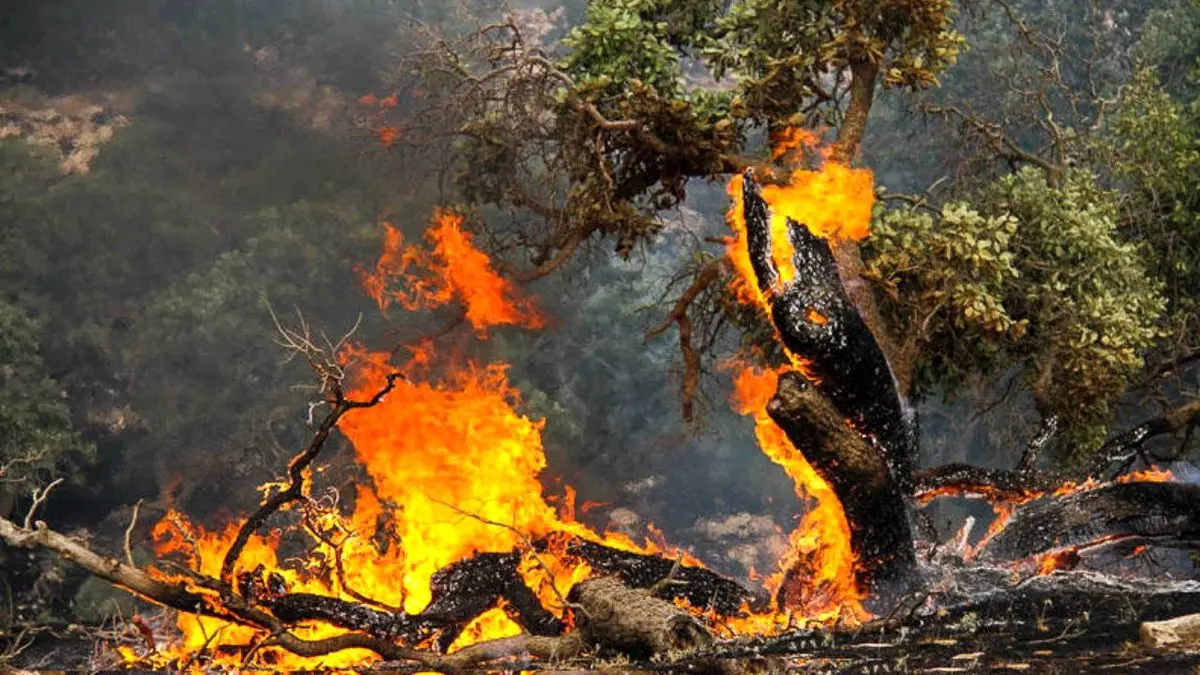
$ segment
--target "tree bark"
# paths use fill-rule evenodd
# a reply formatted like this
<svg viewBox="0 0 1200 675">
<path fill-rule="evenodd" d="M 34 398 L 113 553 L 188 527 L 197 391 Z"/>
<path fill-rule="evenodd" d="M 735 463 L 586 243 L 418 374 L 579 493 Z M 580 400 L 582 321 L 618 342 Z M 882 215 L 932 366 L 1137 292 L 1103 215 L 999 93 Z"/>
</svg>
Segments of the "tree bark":
<svg viewBox="0 0 1200 675">
<path fill-rule="evenodd" d="M 1200 486 L 1169 482 L 1126 482 L 1106 485 L 1093 489 L 1033 501 L 1017 508 L 1008 524 L 985 546 L 984 557 L 996 560 L 1016 560 L 1059 549 L 1083 545 L 1107 538 L 1136 538 L 1174 543 L 1200 540 Z"/>
<path fill-rule="evenodd" d="M 780 378 L 776 395 L 768 405 L 768 413 L 821 476 L 828 481 L 842 503 L 851 533 L 851 545 L 861 564 L 857 572 L 860 589 L 884 599 L 905 588 L 915 568 L 915 553 L 905 503 L 883 454 L 846 423 L 840 413 L 801 376 L 794 373 L 784 373 Z"/>
</svg>

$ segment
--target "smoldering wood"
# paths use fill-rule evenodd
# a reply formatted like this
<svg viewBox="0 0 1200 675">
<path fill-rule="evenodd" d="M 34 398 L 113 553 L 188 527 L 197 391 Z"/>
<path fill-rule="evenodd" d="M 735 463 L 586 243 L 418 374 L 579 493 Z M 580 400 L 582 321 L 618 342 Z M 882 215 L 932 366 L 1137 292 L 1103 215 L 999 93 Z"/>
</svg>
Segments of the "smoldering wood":
<svg viewBox="0 0 1200 675">
<path fill-rule="evenodd" d="M 565 624 L 542 606 L 535 593 L 526 586 L 518 571 L 522 556 L 521 552 L 481 553 L 447 566 L 435 573 L 431 581 L 432 600 L 424 610 L 415 614 L 377 609 L 358 602 L 308 593 L 291 593 L 270 580 L 242 583 L 242 596 L 263 606 L 279 619 L 289 623 L 308 620 L 320 620 L 345 629 L 354 630 L 407 645 L 414 645 L 436 636 L 438 646 L 443 650 L 454 642 L 467 624 L 503 599 L 511 617 L 532 636 L 557 636 L 564 632 Z M 264 570 L 255 570 L 255 577 L 262 577 Z"/>
<path fill-rule="evenodd" d="M 875 592 L 885 591 L 884 587 L 913 579 L 916 558 L 904 500 L 881 452 L 864 437 L 845 424 L 841 414 L 799 373 L 786 373 L 780 376 L 777 392 L 767 407 L 768 414 L 784 431 L 797 448 L 803 448 L 806 459 L 828 482 L 841 501 L 850 529 L 852 546 L 860 561 L 859 580 L 863 588 Z"/>
<path fill-rule="evenodd" d="M 510 617 L 528 633 L 535 636 L 562 636 L 567 625 L 546 609 L 518 572 L 523 553 L 480 553 L 442 568 L 431 579 L 432 600 L 421 613 L 388 612 L 359 603 L 316 594 L 288 592 L 281 578 L 262 569 L 241 576 L 241 596 L 268 609 L 279 620 L 290 623 L 315 619 L 406 645 L 414 645 L 436 636 L 436 644 L 443 650 L 453 642 L 469 622 L 504 599 Z M 767 607 L 770 598 L 702 568 L 679 566 L 670 584 L 662 587 L 661 593 L 666 599 L 683 598 L 696 607 L 707 608 L 731 617 L 746 607 L 759 611 Z M 634 553 L 575 538 L 567 545 L 567 553 L 587 562 L 595 571 L 612 576 L 630 589 L 649 589 L 672 573 L 675 563 L 661 557 Z"/>
<path fill-rule="evenodd" d="M 961 495 L 978 495 L 999 500 L 1024 498 L 1053 488 L 1062 484 L 1063 477 L 1032 471 L 985 468 L 959 463 L 952 463 L 919 470 L 914 473 L 914 490 L 918 499 L 928 498 L 939 493 Z"/>
<path fill-rule="evenodd" d="M 518 570 L 523 555 L 519 550 L 509 553 L 479 553 L 465 560 L 454 563 L 436 572 L 431 581 L 432 601 L 418 616 L 419 621 L 440 626 L 441 636 L 439 640 L 440 647 L 447 648 L 470 621 L 495 605 L 501 599 L 507 600 L 509 615 L 530 634 L 542 636 L 560 635 L 565 629 L 565 624 L 542 606 L 536 595 L 524 582 Z"/>
<path fill-rule="evenodd" d="M 859 560 L 858 585 L 869 593 L 882 591 L 884 586 L 904 586 L 913 576 L 916 561 L 906 504 L 916 443 L 915 422 L 902 403 L 885 356 L 845 289 L 828 242 L 812 234 L 804 225 L 788 220 L 796 276 L 784 284 L 772 256 L 771 213 L 752 172 L 743 175 L 743 200 L 748 250 L 760 289 L 770 304 L 771 316 L 783 343 L 791 353 L 804 359 L 811 381 L 797 373 L 781 374 L 776 394 L 767 407 L 769 415 L 832 488 L 844 508 L 851 531 L 851 546 Z"/>
<path fill-rule="evenodd" d="M 746 588 L 740 584 L 706 569 L 682 565 L 676 570 L 673 582 L 662 589 L 664 597 L 685 599 L 695 608 L 710 608 L 723 615 L 730 616 L 738 614 L 744 606 L 756 611 L 766 610 L 771 600 L 766 592 Z M 574 539 L 568 545 L 567 552 L 580 558 L 600 573 L 614 575 L 631 588 L 649 588 L 670 575 L 675 562 L 659 556 L 629 552 L 582 539 Z"/>
<path fill-rule="evenodd" d="M 1151 458 L 1145 452 L 1144 447 L 1147 441 L 1154 437 L 1187 429 L 1189 433 L 1200 423 L 1200 399 L 1195 399 L 1148 420 L 1111 438 L 1099 450 L 1090 470 L 1091 475 L 1100 476 L 1111 470 L 1115 465 L 1118 474 L 1128 469 L 1140 459 L 1149 463 Z"/>
<path fill-rule="evenodd" d="M 1065 547 L 1076 546 L 1107 537 L 1136 537 L 1171 544 L 1200 541 L 1200 486 L 1170 482 L 1128 482 L 1113 484 L 1056 497 L 1032 501 L 1017 508 L 1008 524 L 987 545 L 984 554 L 988 559 L 1014 560 Z"/>
</svg>

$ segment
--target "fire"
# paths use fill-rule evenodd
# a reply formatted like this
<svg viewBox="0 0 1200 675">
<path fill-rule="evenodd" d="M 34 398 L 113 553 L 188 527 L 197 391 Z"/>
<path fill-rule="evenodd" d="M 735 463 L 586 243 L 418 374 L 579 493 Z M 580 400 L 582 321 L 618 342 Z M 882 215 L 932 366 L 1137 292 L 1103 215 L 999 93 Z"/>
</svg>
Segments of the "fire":
<svg viewBox="0 0 1200 675">
<path fill-rule="evenodd" d="M 1092 478 L 1081 481 L 1067 481 L 1052 490 L 1041 490 L 1029 489 L 1016 494 L 1003 492 L 985 485 L 957 486 L 944 486 L 918 494 L 916 498 L 917 503 L 923 505 L 941 496 L 980 497 L 989 500 L 995 514 L 995 518 L 980 541 L 967 551 L 966 556 L 970 560 L 986 548 L 987 544 L 1006 527 L 1019 507 L 1047 496 L 1060 497 L 1097 489 L 1110 484 Z M 1038 556 L 1039 574 L 1047 574 L 1052 571 L 1071 567 L 1078 563 L 1080 550 L 1104 543 L 1111 538 L 1105 537 L 1091 542 Z M 1114 479 L 1113 483 L 1156 482 L 1167 482 L 1177 480 L 1170 470 L 1152 467 L 1123 474 Z"/>
<path fill-rule="evenodd" d="M 798 166 L 785 175 L 781 184 L 763 184 L 762 195 L 771 210 L 772 256 L 779 271 L 781 283 L 790 283 L 796 275 L 787 224 L 789 218 L 808 227 L 814 234 L 826 239 L 860 241 L 868 237 L 874 202 L 873 173 L 868 169 L 852 167 L 830 159 L 829 149 L 820 145 L 820 137 L 804 129 L 791 128 L 781 134 L 773 152 L 773 159 L 791 159 L 794 163 L 808 155 L 816 155 L 820 163 L 815 170 Z M 732 203 L 726 218 L 735 235 L 727 247 L 727 253 L 737 273 L 734 289 L 739 299 L 748 304 L 763 304 L 746 246 L 746 233 L 742 200 L 742 176 L 736 175 L 729 183 L 728 190 Z"/>
<path fill-rule="evenodd" d="M 571 615 L 563 599 L 572 586 L 591 574 L 587 564 L 566 553 L 571 536 L 630 551 L 680 558 L 683 565 L 700 566 L 700 561 L 667 545 L 660 532 L 642 545 L 621 534 L 597 534 L 574 520 L 574 494 L 570 489 L 556 510 L 544 494 L 540 474 L 547 464 L 540 437 L 543 424 L 518 413 L 520 394 L 507 380 L 507 364 L 461 362 L 438 353 L 430 341 L 408 346 L 408 360 L 394 365 L 389 355 L 350 345 L 338 356 L 348 372 L 347 396 L 360 400 L 371 398 L 389 373 L 400 371 L 406 376 L 376 406 L 351 411 L 339 422 L 339 430 L 353 443 L 356 459 L 370 477 L 370 485 L 358 485 L 349 516 L 336 504 L 313 499 L 300 506 L 311 545 L 309 556 L 282 565 L 276 553 L 284 533 L 250 538 L 234 573 L 273 574 L 286 592 L 305 592 L 356 601 L 364 595 L 377 603 L 416 614 L 431 602 L 431 579 L 436 571 L 478 553 L 524 551 L 518 571 L 546 608 L 570 623 Z M 397 228 L 385 222 L 383 251 L 373 269 L 358 269 L 363 288 L 385 310 L 392 302 L 408 309 L 431 309 L 458 300 L 480 339 L 495 325 L 541 326 L 542 318 L 532 304 L 495 272 L 487 255 L 475 248 L 460 215 L 439 210 L 426 234 L 427 247 L 406 245 Z M 216 577 L 241 523 L 211 533 L 173 512 L 154 529 L 158 555 L 182 554 L 193 571 Z M 227 657 L 212 656 L 211 645 L 239 646 L 241 655 L 263 636 L 251 628 L 208 617 L 179 616 L 182 641 L 148 660 L 162 667 L 205 651 L 215 664 L 240 665 L 237 648 Z M 317 659 L 299 658 L 272 647 L 255 651 L 260 664 L 305 669 L 366 664 L 378 659 L 363 650 L 349 650 Z M 500 605 L 476 617 L 449 647 L 453 651 L 482 640 L 508 636 L 521 631 Z M 304 638 L 330 637 L 346 631 L 316 622 L 295 629 Z M 332 560 L 341 560 L 339 574 L 329 574 Z M 535 554 L 533 541 L 545 550 Z"/>
<path fill-rule="evenodd" d="M 425 235 L 431 251 L 416 245 L 405 246 L 400 232 L 389 222 L 382 223 L 385 229 L 384 250 L 373 270 L 359 269 L 359 275 L 365 291 L 376 301 L 384 313 L 393 301 L 408 310 L 434 309 L 457 299 L 465 306 L 465 317 L 482 337 L 490 326 L 511 325 L 533 328 L 541 327 L 544 321 L 529 299 L 519 295 L 510 281 L 495 273 L 488 255 L 474 247 L 471 235 L 463 229 L 464 216 L 439 209 Z"/>
<path fill-rule="evenodd" d="M 518 572 L 546 608 L 570 624 L 572 616 L 563 599 L 572 586 L 592 573 L 588 565 L 566 552 L 570 538 L 583 538 L 626 550 L 680 559 L 683 565 L 702 566 L 700 561 L 669 546 L 659 531 L 641 545 L 623 534 L 597 534 L 574 520 L 574 494 L 569 491 L 555 509 L 539 478 L 547 463 L 541 440 L 542 422 L 520 414 L 521 394 L 507 380 L 507 364 L 464 361 L 441 354 L 428 341 L 408 346 L 404 362 L 352 345 L 338 355 L 347 372 L 347 395 L 360 400 L 372 397 L 390 372 L 405 374 L 376 406 L 349 411 L 338 423 L 370 481 L 356 487 L 355 494 L 308 500 L 298 507 L 303 525 L 250 539 L 234 573 L 252 575 L 287 592 L 305 592 L 356 601 L 364 595 L 376 603 L 417 614 L 432 601 L 431 579 L 437 570 L 480 553 L 522 551 Z M 867 616 L 856 588 L 849 525 L 836 495 L 765 413 L 780 372 L 743 367 L 736 377 L 735 406 L 752 418 L 761 448 L 795 480 L 797 494 L 811 506 L 791 538 L 793 552 L 766 584 L 783 606 L 722 621 L 738 633 L 775 633 L 800 621 L 859 620 Z M 532 302 L 497 272 L 488 256 L 476 247 L 460 213 L 437 210 L 422 243 L 409 244 L 391 222 L 383 222 L 383 251 L 374 265 L 357 269 L 363 288 L 385 313 L 393 303 L 407 310 L 430 310 L 456 303 L 480 340 L 495 326 L 541 327 L 545 321 Z M 858 240 L 866 235 L 872 200 L 870 173 L 827 161 L 819 169 L 794 169 L 785 184 L 763 190 L 772 210 L 776 258 L 781 269 L 794 271 L 783 220 L 790 215 L 825 237 Z M 180 616 L 181 643 L 157 655 L 155 663 L 166 666 L 203 651 L 215 662 L 231 665 L 264 635 L 251 628 L 208 617 Z M 158 554 L 182 554 L 194 571 L 215 577 L 241 523 L 211 533 L 172 512 L 155 530 Z M 738 178 L 733 179 L 730 223 L 738 237 L 727 250 L 740 274 L 736 282 L 741 298 L 763 308 L 745 250 Z M 315 659 L 299 658 L 269 646 L 255 651 L 258 664 L 294 668 L 343 667 L 373 662 L 371 653 L 350 650 Z M 477 617 L 457 638 L 451 649 L 520 632 L 502 603 Z M 309 538 L 308 555 L 283 561 L 276 554 L 283 539 L 298 533 Z M 315 621 L 295 629 L 304 638 L 330 637 L 345 631 Z M 793 148 L 818 146 L 796 131 L 782 140 L 779 157 Z M 390 104 L 373 97 L 363 97 L 364 107 Z M 787 570 L 803 570 L 806 578 L 789 581 Z M 234 648 L 225 662 L 214 644 Z M 803 355 L 793 355 L 791 367 L 804 369 Z M 215 610 L 222 600 L 209 591 Z"/>
<path fill-rule="evenodd" d="M 781 563 L 779 571 L 767 579 L 766 586 L 777 598 L 782 587 L 787 609 L 797 611 L 805 620 L 826 622 L 836 619 L 845 611 L 852 617 L 860 619 L 869 616 L 860 602 L 864 597 L 855 584 L 855 557 L 850 546 L 850 529 L 842 505 L 828 483 L 817 473 L 776 424 L 767 416 L 766 407 L 776 389 L 778 375 L 785 369 L 767 370 L 743 367 L 735 378 L 734 404 L 739 413 L 754 418 L 756 437 L 762 450 L 792 478 L 799 498 L 807 503 L 809 508 L 799 526 L 790 536 L 791 552 Z M 786 571 L 800 563 L 807 576 L 800 584 L 786 584 Z"/>
<path fill-rule="evenodd" d="M 828 483 L 818 474 L 767 415 L 766 406 L 775 391 L 779 373 L 793 368 L 805 373 L 808 363 L 802 354 L 789 354 L 791 365 L 775 370 L 755 369 L 745 365 L 736 366 L 734 404 L 740 413 L 754 418 L 756 435 L 761 449 L 793 479 L 798 496 L 810 505 L 799 527 L 791 534 L 791 553 L 781 564 L 780 570 L 767 581 L 773 592 L 782 587 L 786 606 L 810 620 L 832 620 L 845 610 L 853 620 L 869 616 L 861 604 L 863 597 L 855 582 L 856 559 L 850 545 L 850 530 L 842 505 Z M 763 185 L 762 194 L 771 211 L 772 256 L 783 284 L 793 281 L 796 275 L 787 219 L 807 225 L 814 234 L 829 239 L 863 240 L 868 234 L 874 199 L 873 176 L 868 169 L 856 169 L 831 160 L 818 135 L 802 129 L 789 129 L 779 136 L 772 158 L 798 164 L 802 154 L 817 155 L 821 163 L 815 170 L 798 166 L 790 171 L 782 184 Z M 759 290 L 748 249 L 743 197 L 743 177 L 737 174 L 727 185 L 732 204 L 726 218 L 735 236 L 727 241 L 727 255 L 736 273 L 730 287 L 741 302 L 769 311 L 767 300 Z M 787 583 L 784 572 L 798 566 L 810 576 L 801 583 Z M 792 622 L 776 616 L 768 623 L 774 631 Z M 813 309 L 810 320 L 822 324 L 828 319 Z"/>
</svg>

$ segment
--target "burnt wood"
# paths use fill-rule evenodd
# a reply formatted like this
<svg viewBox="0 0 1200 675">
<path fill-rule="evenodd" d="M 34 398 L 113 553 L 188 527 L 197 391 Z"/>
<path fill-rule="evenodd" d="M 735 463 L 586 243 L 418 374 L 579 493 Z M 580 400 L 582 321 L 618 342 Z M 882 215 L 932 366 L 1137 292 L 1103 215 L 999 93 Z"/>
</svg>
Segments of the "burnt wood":
<svg viewBox="0 0 1200 675">
<path fill-rule="evenodd" d="M 788 220 L 796 276 L 784 283 L 773 259 L 769 208 L 751 171 L 743 179 L 743 200 L 748 249 L 760 289 L 767 299 L 778 334 L 788 351 L 806 361 L 805 371 L 811 380 L 795 372 L 781 375 L 775 396 L 769 404 L 768 413 L 841 500 L 851 531 L 851 545 L 861 564 L 858 574 L 859 587 L 875 595 L 891 587 L 904 588 L 913 577 L 916 561 L 905 498 L 910 491 L 912 466 L 916 448 L 916 420 L 901 400 L 887 359 L 845 289 L 829 244 L 801 224 Z"/>
</svg>

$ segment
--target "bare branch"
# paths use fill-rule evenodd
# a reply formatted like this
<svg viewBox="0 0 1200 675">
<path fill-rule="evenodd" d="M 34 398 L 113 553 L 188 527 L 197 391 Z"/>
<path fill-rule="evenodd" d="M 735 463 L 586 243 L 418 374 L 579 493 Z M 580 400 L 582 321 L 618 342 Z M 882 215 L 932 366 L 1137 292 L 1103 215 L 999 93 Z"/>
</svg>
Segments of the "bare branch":
<svg viewBox="0 0 1200 675">
<path fill-rule="evenodd" d="M 131 537 L 138 519 L 140 509 L 143 503 L 144 499 L 139 499 L 134 506 L 132 512 L 129 524 L 125 530 L 123 546 L 128 566 L 136 566 L 132 553 L 131 542 Z"/>
<path fill-rule="evenodd" d="M 34 500 L 27 513 L 24 520 L 24 529 L 30 529 L 35 515 L 39 507 L 43 505 L 50 492 L 65 480 L 60 476 L 44 488 L 35 488 L 32 495 Z"/>
</svg>

